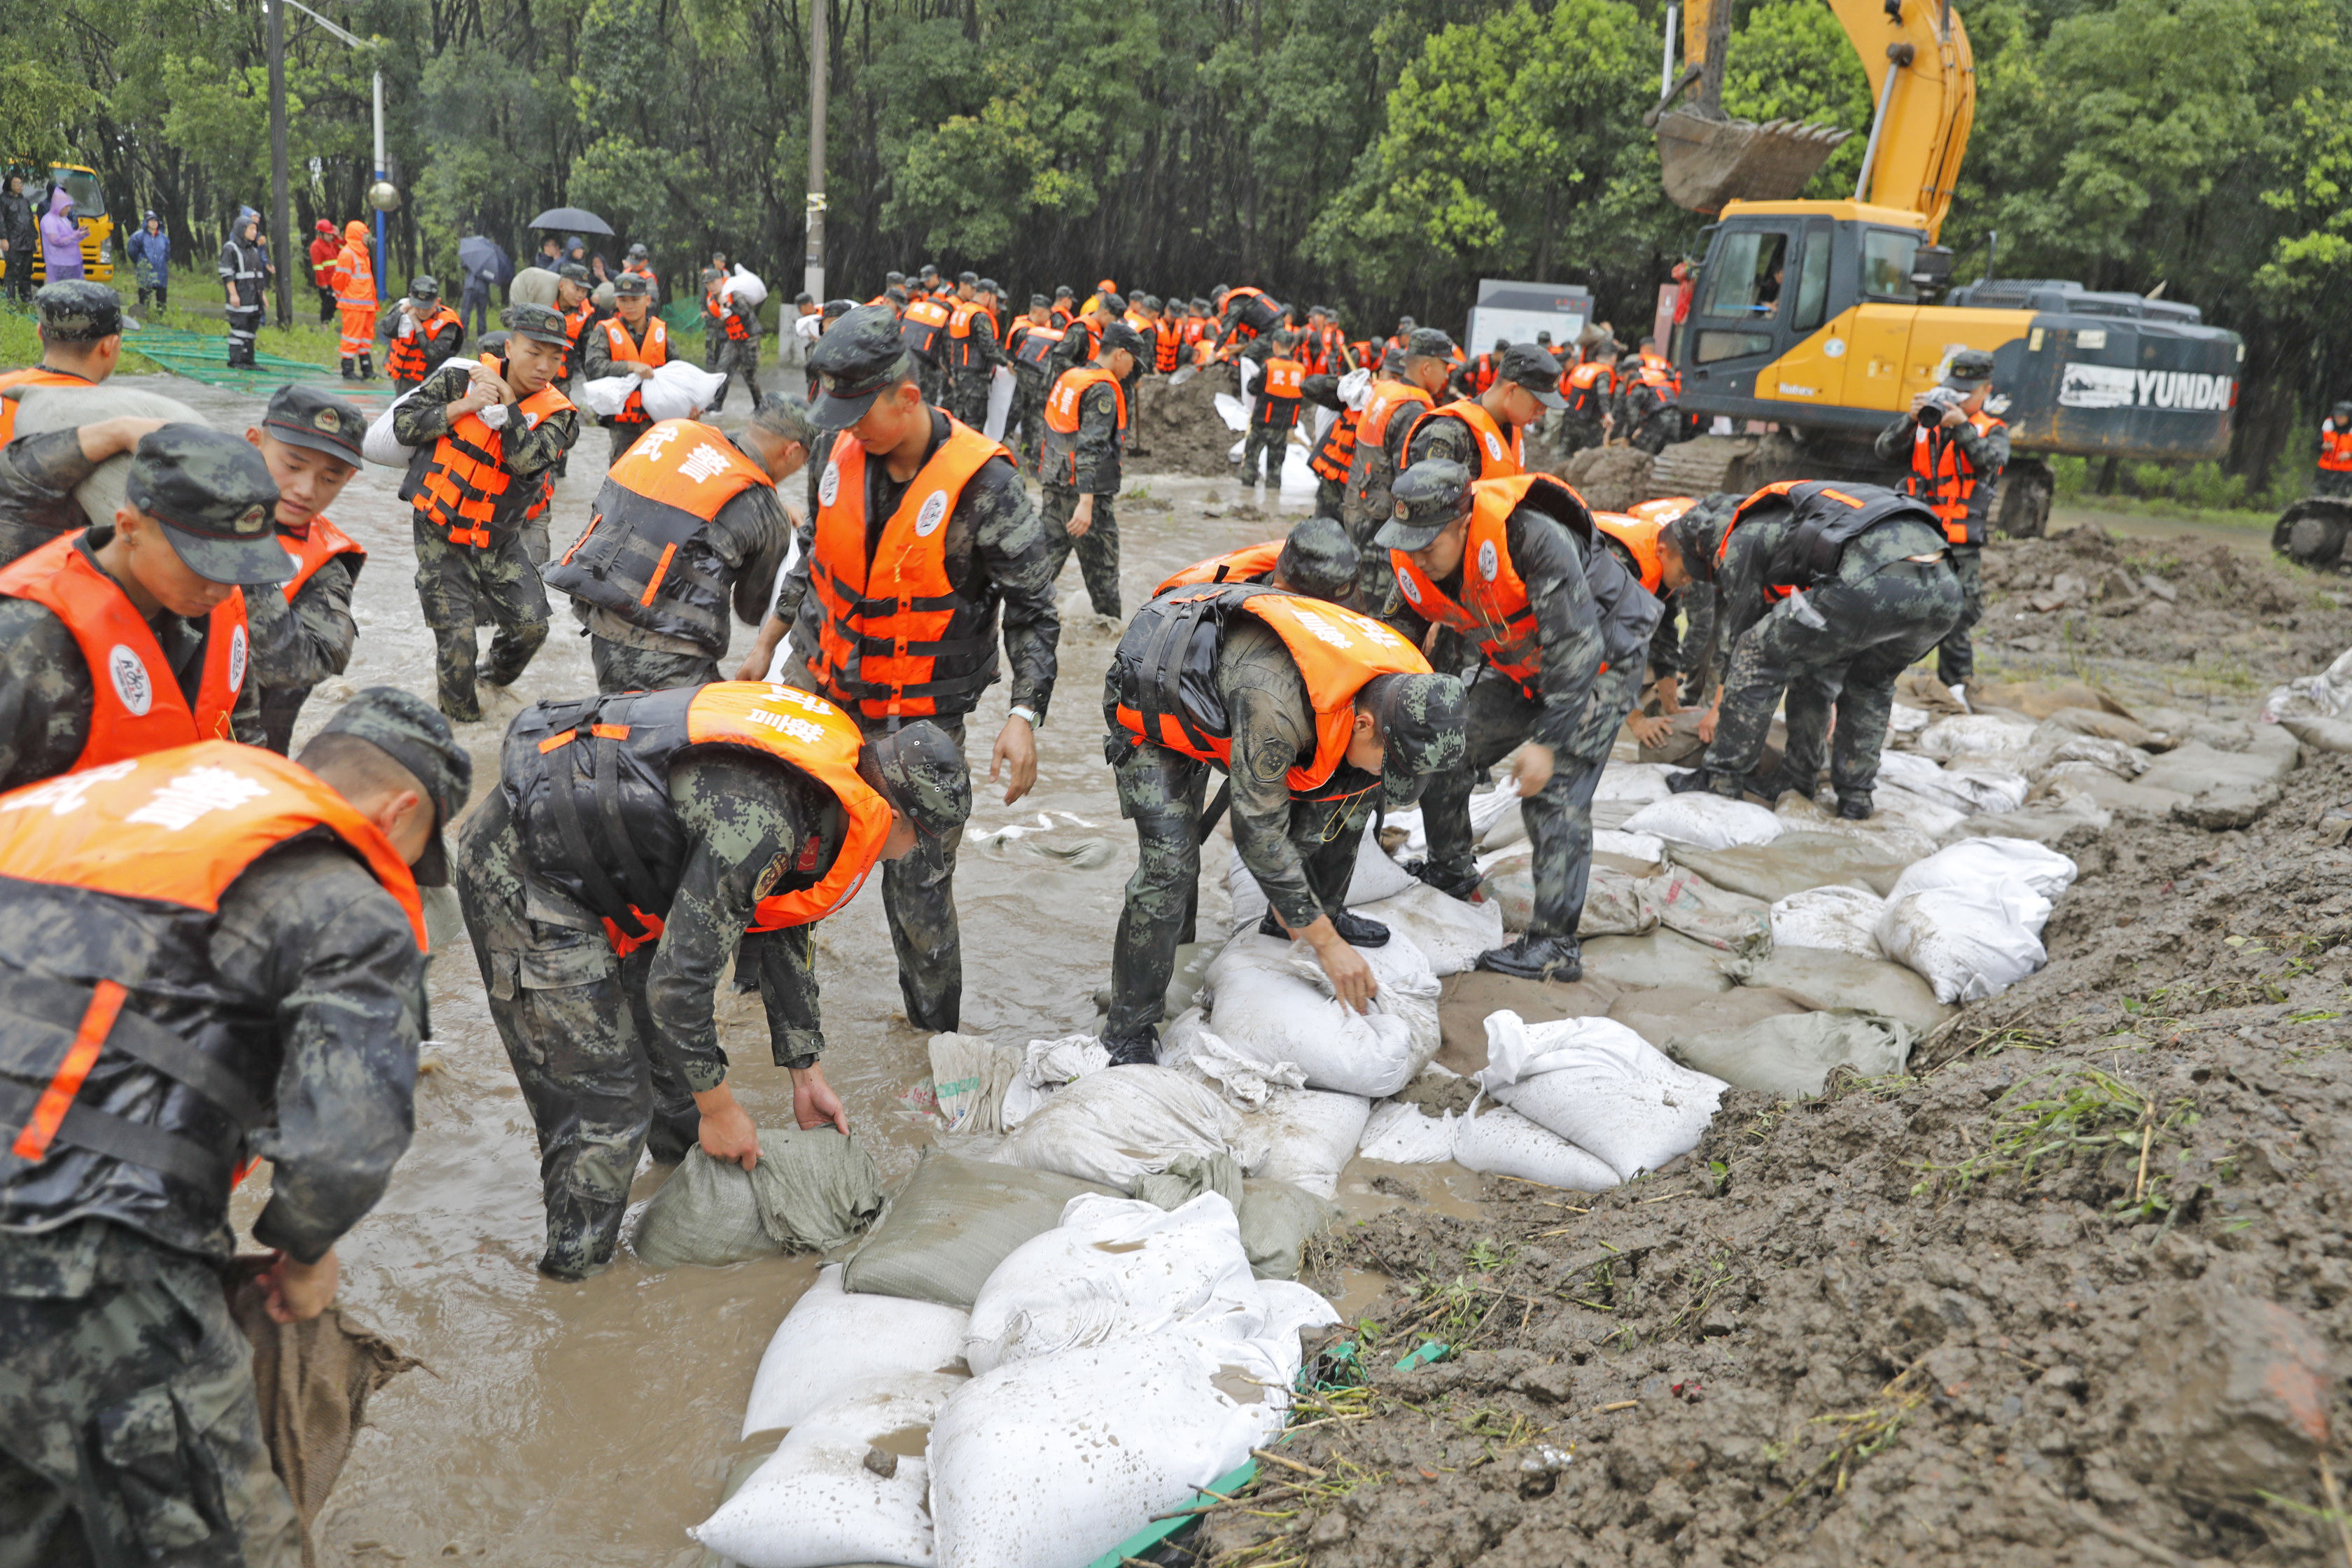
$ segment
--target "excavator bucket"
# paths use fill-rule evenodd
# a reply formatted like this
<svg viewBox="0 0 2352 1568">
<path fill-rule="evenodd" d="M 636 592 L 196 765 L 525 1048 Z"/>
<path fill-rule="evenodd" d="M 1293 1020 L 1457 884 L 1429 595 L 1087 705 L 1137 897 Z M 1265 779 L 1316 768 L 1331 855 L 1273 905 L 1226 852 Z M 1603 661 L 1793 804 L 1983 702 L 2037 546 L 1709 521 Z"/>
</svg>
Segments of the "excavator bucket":
<svg viewBox="0 0 2352 1568">
<path fill-rule="evenodd" d="M 1670 199 L 1685 209 L 1713 215 L 1730 200 L 1780 200 L 1796 197 L 1830 155 L 1852 132 L 1840 128 L 1780 120 L 1762 123 L 1711 120 L 1681 111 L 1664 114 L 1655 124 L 1664 187 Z"/>
</svg>

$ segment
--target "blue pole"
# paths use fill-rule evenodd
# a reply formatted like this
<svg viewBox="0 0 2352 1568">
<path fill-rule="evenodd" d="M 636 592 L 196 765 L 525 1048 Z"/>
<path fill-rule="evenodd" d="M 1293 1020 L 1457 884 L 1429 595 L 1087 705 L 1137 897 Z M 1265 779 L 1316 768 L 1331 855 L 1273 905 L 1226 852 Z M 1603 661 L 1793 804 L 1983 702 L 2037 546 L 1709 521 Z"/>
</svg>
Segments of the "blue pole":
<svg viewBox="0 0 2352 1568">
<path fill-rule="evenodd" d="M 380 301 L 389 298 L 385 262 L 384 216 L 381 210 L 374 210 L 373 216 L 375 267 L 375 278 Z M 384 177 L 383 171 L 379 167 L 374 174 L 375 181 L 382 182 Z"/>
</svg>

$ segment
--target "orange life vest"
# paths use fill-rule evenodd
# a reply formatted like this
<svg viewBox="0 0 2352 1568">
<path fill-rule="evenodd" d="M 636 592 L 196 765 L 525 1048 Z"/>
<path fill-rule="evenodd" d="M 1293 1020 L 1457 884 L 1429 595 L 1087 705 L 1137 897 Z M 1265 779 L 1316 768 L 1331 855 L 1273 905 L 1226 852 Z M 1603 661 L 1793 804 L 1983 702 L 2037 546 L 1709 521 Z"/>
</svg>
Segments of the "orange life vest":
<svg viewBox="0 0 2352 1568">
<path fill-rule="evenodd" d="M 1664 524 L 1671 522 L 1697 503 L 1697 498 L 1685 496 L 1654 499 L 1636 503 L 1627 509 L 1627 514 L 1636 519 Z"/>
<path fill-rule="evenodd" d="M 1320 479 L 1343 484 L 1347 479 L 1358 440 L 1359 410 L 1342 408 L 1326 428 L 1307 459 L 1310 468 Z"/>
<path fill-rule="evenodd" d="M 97 384 L 79 375 L 37 365 L 0 374 L 0 393 L 10 388 L 45 386 L 86 387 Z M 0 396 L 0 447 L 12 439 L 17 410 L 17 398 Z"/>
<path fill-rule="evenodd" d="M 1415 384 L 1401 381 L 1377 380 L 1371 384 L 1368 401 L 1359 421 L 1359 440 L 1379 449 L 1384 447 L 1389 423 L 1402 408 L 1415 410 L 1409 417 L 1408 428 L 1435 405 L 1433 397 Z"/>
<path fill-rule="evenodd" d="M 422 346 L 427 340 L 449 325 L 462 326 L 461 318 L 444 302 L 436 302 L 436 309 L 423 320 L 415 323 L 408 336 L 393 336 L 386 360 L 386 373 L 391 379 L 420 383 L 431 372 Z"/>
<path fill-rule="evenodd" d="M 731 341 L 741 342 L 750 340 L 751 331 L 743 318 L 732 309 L 730 301 L 715 293 L 705 295 L 705 314 L 719 325 L 724 335 Z"/>
<path fill-rule="evenodd" d="M 950 712 L 961 712 L 996 676 L 993 609 L 958 595 L 947 574 L 945 527 L 964 488 L 989 460 L 1011 455 L 1000 445 L 950 418 L 950 434 L 914 477 L 868 557 L 865 447 L 846 431 L 837 437 L 820 484 L 809 582 L 820 617 L 811 671 L 835 702 L 856 706 L 868 718 L 921 718 L 941 712 L 940 700 L 950 700 Z"/>
<path fill-rule="evenodd" d="M 1482 353 L 1466 367 L 1463 374 L 1463 381 L 1471 397 L 1480 396 L 1491 387 L 1496 377 L 1496 367 L 1494 356 L 1491 352 Z"/>
<path fill-rule="evenodd" d="M 1149 742 L 1224 769 L 1230 763 L 1231 736 L 1184 700 L 1181 669 L 1187 659 L 1150 657 L 1163 645 L 1181 650 L 1237 613 L 1251 614 L 1276 633 L 1298 666 L 1315 717 L 1317 738 L 1312 758 L 1288 770 L 1286 781 L 1295 796 L 1338 798 L 1321 793 L 1339 771 L 1353 731 L 1356 695 L 1371 680 L 1385 674 L 1428 673 L 1431 666 L 1412 645 L 1381 622 L 1335 605 L 1259 586 L 1229 583 L 1182 587 L 1152 599 L 1131 622 L 1114 657 L 1111 684 L 1117 694 L 1114 719 L 1136 745 Z"/>
<path fill-rule="evenodd" d="M 1181 363 L 1185 335 L 1181 325 L 1164 315 L 1152 325 L 1154 357 L 1153 368 L 1157 374 L 1166 374 L 1173 373 Z"/>
<path fill-rule="evenodd" d="M 354 246 L 347 242 L 338 255 L 332 277 L 338 308 L 373 311 L 378 305 L 370 252 L 366 245 Z"/>
<path fill-rule="evenodd" d="M 283 585 L 284 597 L 290 605 L 305 584 L 330 560 L 341 555 L 355 556 L 354 569 L 366 559 L 366 551 L 322 515 L 313 516 L 298 535 L 280 528 L 279 542 L 297 563 L 296 575 Z"/>
<path fill-rule="evenodd" d="M 702 686 L 539 705 L 517 721 L 505 764 L 510 801 L 520 806 L 527 857 L 537 870 L 600 917 L 614 949 L 624 955 L 660 935 L 675 880 L 646 869 L 651 845 L 678 837 L 666 785 L 673 763 L 693 748 L 726 747 L 769 756 L 820 783 L 842 806 L 846 823 L 843 841 L 829 867 L 814 863 L 814 840 L 804 847 L 812 859 L 795 870 L 815 879 L 810 886 L 761 899 L 749 930 L 762 932 L 814 922 L 848 903 L 877 864 L 893 824 L 892 807 L 856 772 L 864 740 L 856 721 L 824 697 L 765 682 L 719 682 Z"/>
<path fill-rule="evenodd" d="M 1646 519 L 1623 513 L 1596 511 L 1591 514 L 1598 529 L 1624 548 L 1633 562 L 1644 589 L 1655 595 L 1663 595 L 1663 570 L 1658 541 L 1665 524 L 1664 519 Z"/>
<path fill-rule="evenodd" d="M 577 374 L 581 354 L 580 339 L 586 326 L 596 318 L 596 307 L 592 300 L 583 300 L 581 304 L 563 316 L 567 338 L 564 361 L 560 380 L 568 380 Z"/>
<path fill-rule="evenodd" d="M 1541 475 L 1519 475 L 1476 486 L 1460 569 L 1462 583 L 1460 600 L 1448 595 L 1403 551 L 1391 551 L 1391 562 L 1404 598 L 1425 621 L 1453 630 L 1476 645 L 1489 664 L 1530 693 L 1537 691 L 1542 658 L 1536 621 L 1524 583 L 1515 570 L 1507 542 L 1507 521 L 1528 491 L 1540 483 L 1559 483 Z"/>
<path fill-rule="evenodd" d="M 205 741 L 232 739 L 231 716 L 248 670 L 249 638 L 243 590 L 233 593 L 210 613 L 197 699 L 192 709 L 149 624 L 119 586 L 78 547 L 81 534 L 56 538 L 0 570 L 0 595 L 37 602 L 56 614 L 74 637 L 89 670 L 93 699 L 88 740 L 71 767 L 78 770 Z"/>
<path fill-rule="evenodd" d="M 981 363 L 980 354 L 974 343 L 971 323 L 975 317 L 985 316 L 994 328 L 995 315 L 976 300 L 956 302 L 950 310 L 946 331 L 949 342 L 947 360 L 950 368 L 961 370 L 973 368 Z"/>
<path fill-rule="evenodd" d="M 1734 534 L 1754 511 L 1771 501 L 1785 500 L 1792 509 L 1794 527 L 1762 571 L 1764 600 L 1772 603 L 1815 585 L 1834 574 L 1845 545 L 1874 525 L 1906 512 L 1927 523 L 1941 522 L 1918 499 L 1874 486 L 1843 487 L 1835 480 L 1789 481 L 1768 484 L 1739 502 L 1725 529 L 1716 557 L 1717 574 L 1727 558 Z"/>
<path fill-rule="evenodd" d="M 2317 466 L 2323 472 L 2352 472 L 2352 424 L 2340 426 L 2331 419 L 2323 423 L 2321 433 L 2321 445 Z"/>
<path fill-rule="evenodd" d="M 1262 396 L 1296 401 L 1302 396 L 1302 384 L 1307 369 L 1297 360 L 1280 357 L 1267 359 L 1263 368 L 1263 384 L 1260 390 Z"/>
<path fill-rule="evenodd" d="M 1196 563 L 1180 570 L 1152 590 L 1153 598 L 1179 586 L 1261 579 L 1277 564 L 1284 541 L 1276 540 L 1251 545 Z"/>
<path fill-rule="evenodd" d="M 504 429 L 493 429 L 473 411 L 456 418 L 449 432 L 438 438 L 415 484 L 412 504 L 434 526 L 446 529 L 450 542 L 486 550 L 495 542 L 494 535 L 512 531 L 539 515 L 551 500 L 554 480 L 551 468 L 530 481 L 519 481 L 503 468 Z M 519 403 L 509 417 L 521 416 L 526 428 L 574 405 L 552 383 Z"/>
<path fill-rule="evenodd" d="M 902 343 L 910 353 L 929 357 L 935 354 L 940 336 L 948 326 L 950 313 L 946 306 L 927 298 L 909 304 L 899 319 Z"/>
<path fill-rule="evenodd" d="M 1066 337 L 1066 329 L 1031 325 L 1018 334 L 1010 351 L 1018 367 L 1043 372 L 1055 347 Z"/>
<path fill-rule="evenodd" d="M 1507 439 L 1498 423 L 1475 400 L 1461 399 L 1434 408 L 1423 420 L 1449 417 L 1458 419 L 1471 428 L 1479 455 L 1480 469 L 1473 479 L 1488 480 L 1515 477 L 1524 470 L 1520 428 L 1514 426 Z"/>
<path fill-rule="evenodd" d="M 1642 384 L 1671 390 L 1678 395 L 1681 389 L 1679 376 L 1669 360 L 1652 352 L 1640 354 L 1640 367 L 1635 379 Z"/>
<path fill-rule="evenodd" d="M 614 364 L 640 363 L 657 368 L 668 362 L 666 322 L 649 310 L 643 342 L 632 341 L 626 325 L 617 314 L 600 322 L 606 335 L 610 360 Z M 633 388 L 614 423 L 647 423 L 643 410 L 641 390 Z"/>
<path fill-rule="evenodd" d="M 1563 379 L 1561 388 L 1569 416 L 1580 422 L 1597 422 L 1602 417 L 1605 402 L 1614 392 L 1614 373 L 1611 365 L 1595 362 L 1588 362 L 1572 366 Z"/>
<path fill-rule="evenodd" d="M 1990 491 L 1960 450 L 1958 441 L 1938 427 L 1915 426 L 1910 474 L 1905 483 L 1904 493 L 1927 502 L 1941 522 L 1948 542 L 1956 545 L 1982 545 L 1987 537 L 1986 512 Z M 1969 417 L 1980 436 L 2002 426 L 2002 421 L 1980 412 Z"/>
<path fill-rule="evenodd" d="M 1075 367 L 1063 373 L 1045 399 L 1044 448 L 1071 484 L 1076 481 L 1077 441 L 1084 395 L 1094 386 L 1108 383 L 1114 392 L 1118 430 L 1126 430 L 1129 413 L 1122 383 L 1108 368 L 1097 363 Z"/>
</svg>

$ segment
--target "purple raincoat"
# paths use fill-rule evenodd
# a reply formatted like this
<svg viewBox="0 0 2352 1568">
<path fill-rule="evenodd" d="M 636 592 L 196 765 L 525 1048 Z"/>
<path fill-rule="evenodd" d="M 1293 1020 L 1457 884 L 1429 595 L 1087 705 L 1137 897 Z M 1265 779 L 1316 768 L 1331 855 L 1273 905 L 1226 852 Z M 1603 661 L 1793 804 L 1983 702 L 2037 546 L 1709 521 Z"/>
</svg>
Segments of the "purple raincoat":
<svg viewBox="0 0 2352 1568">
<path fill-rule="evenodd" d="M 52 190 L 50 211 L 39 222 L 46 282 L 85 279 L 80 229 L 69 215 L 72 202 L 63 186 Z"/>
</svg>

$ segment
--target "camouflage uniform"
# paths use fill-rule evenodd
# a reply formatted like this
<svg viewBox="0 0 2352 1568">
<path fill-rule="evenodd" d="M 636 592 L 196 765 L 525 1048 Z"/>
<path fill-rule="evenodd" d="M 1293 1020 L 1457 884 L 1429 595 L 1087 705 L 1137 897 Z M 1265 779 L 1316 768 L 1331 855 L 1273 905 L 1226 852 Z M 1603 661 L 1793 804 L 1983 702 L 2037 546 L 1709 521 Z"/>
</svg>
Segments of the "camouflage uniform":
<svg viewBox="0 0 2352 1568">
<path fill-rule="evenodd" d="M 1733 529 L 1728 554 L 1717 568 L 1716 586 L 1723 637 L 1730 648 L 1716 737 L 1706 752 L 1706 768 L 1715 793 L 1737 798 L 1761 760 L 1770 720 L 1786 694 L 1786 768 L 1779 780 L 1760 781 L 1768 793 L 1786 786 L 1811 795 L 1821 768 L 1834 706 L 1836 732 L 1829 769 L 1840 801 L 1867 800 L 1875 782 L 1897 677 L 1946 637 L 1960 612 L 1961 587 L 1943 557 L 1947 545 L 1939 528 L 1906 516 L 1883 521 L 1846 544 L 1835 577 L 1806 592 L 1804 600 L 1825 626 L 1809 626 L 1786 599 L 1768 606 L 1764 595 L 1766 563 L 1792 524 L 1786 508 L 1755 516 Z"/>
<path fill-rule="evenodd" d="M 71 491 L 97 468 L 82 455 L 77 428 L 22 435 L 0 448 L 0 567 L 8 564 L 63 534 L 87 527 L 89 521 Z M 101 520 L 111 528 L 113 519 Z"/>
<path fill-rule="evenodd" d="M 2011 438 L 2005 425 L 1980 433 L 1971 422 L 1952 428 L 1949 438 L 1978 479 L 1969 508 L 1970 533 L 1975 542 L 1950 544 L 1948 559 L 1962 593 L 1960 617 L 1937 648 L 1937 679 L 1948 686 L 1965 686 L 1973 677 L 1974 665 L 1971 629 L 1983 617 L 1980 560 L 1988 520 L 1997 509 L 1999 480 L 2011 458 Z M 1910 462 L 1916 420 L 1907 416 L 1882 430 L 1874 444 L 1874 454 L 1885 462 Z"/>
<path fill-rule="evenodd" d="M 1120 391 L 1106 383 L 1088 387 L 1080 399 L 1076 450 L 1066 472 L 1048 454 L 1041 478 L 1041 497 L 1045 554 L 1052 582 L 1056 583 L 1074 548 L 1094 612 L 1115 618 L 1120 616 L 1119 554 L 1115 504 L 1121 479 L 1122 433 L 1118 418 Z M 1092 521 L 1086 534 L 1074 539 L 1066 530 L 1082 493 L 1094 496 Z"/>
<path fill-rule="evenodd" d="M 1011 668 L 1011 704 L 1046 716 L 1055 680 L 1059 625 L 1045 532 L 1009 458 L 987 463 L 964 488 L 944 527 L 947 577 L 963 597 L 982 604 L 1001 604 L 1003 647 Z M 959 1023 L 961 989 L 960 931 L 952 895 L 953 870 L 961 834 L 923 838 L 910 855 L 883 867 L 883 892 L 909 1023 L 930 1031 L 952 1031 Z M 783 679 L 789 684 L 840 700 L 808 671 L 824 607 L 809 588 L 817 510 L 814 507 L 799 535 L 799 558 L 780 591 L 773 613 L 793 626 Z M 882 461 L 867 462 L 866 516 L 890 516 L 906 492 Z M 979 700 L 976 693 L 939 700 L 932 721 L 961 748 L 964 716 Z M 869 736 L 891 728 L 889 720 L 867 716 L 855 700 L 842 702 Z M 947 415 L 933 412 L 932 452 L 949 435 Z M 812 458 L 812 475 L 822 476 L 827 458 Z"/>
<path fill-rule="evenodd" d="M 1398 471 L 1430 459 L 1443 459 L 1461 465 L 1474 477 L 1482 471 L 1485 458 L 1480 449 L 1479 435 L 1465 420 L 1451 416 L 1432 415 L 1420 420 L 1412 429 L 1404 448 L 1404 459 Z M 1511 428 L 1497 422 L 1508 436 Z"/>
<path fill-rule="evenodd" d="M 713 997 L 740 942 L 770 1007 L 772 1057 L 779 1067 L 809 1067 L 824 1049 L 808 925 L 745 942 L 756 902 L 815 837 L 823 865 L 841 845 L 842 814 L 824 786 L 777 764 L 742 753 L 719 752 L 684 756 L 669 771 L 669 801 L 690 842 L 659 941 L 618 958 L 598 917 L 536 874 L 527 862 L 510 795 L 503 787 L 465 823 L 453 851 L 453 877 L 498 1030 L 538 1128 L 547 1214 L 544 1271 L 577 1279 L 611 1261 L 641 1152 L 672 1162 L 695 1144 L 700 1121 L 691 1095 L 714 1089 L 729 1076 L 729 1059 L 718 1038 Z"/>
<path fill-rule="evenodd" d="M 73 635 L 52 611 L 31 601 L 0 595 L 0 791 L 68 772 L 89 742 L 94 690 L 88 664 Z M 169 666 L 190 700 L 201 683 L 208 640 L 206 620 L 184 618 L 165 611 L 149 622 Z M 247 677 L 230 718 L 236 739 L 257 743 L 263 734 L 259 681 Z M 93 554 L 110 542 L 115 530 L 110 522 L 88 530 L 81 548 Z M 254 597 L 279 596 L 276 588 L 258 588 Z M 11 452 L 37 437 L 11 444 Z"/>
<path fill-rule="evenodd" d="M 301 710 L 314 686 L 347 668 L 358 629 L 350 607 L 362 560 L 340 554 L 323 563 L 302 585 L 290 605 L 280 592 L 256 590 L 246 596 L 255 665 L 252 683 L 257 689 L 261 744 L 284 755 Z"/>
<path fill-rule="evenodd" d="M 757 408 L 763 398 L 757 374 L 761 329 L 755 308 L 739 298 L 728 301 L 728 315 L 742 322 L 749 335 L 738 340 L 727 333 L 724 320 L 711 317 L 706 307 L 703 319 L 706 340 L 706 367 L 725 376 L 740 374 Z M 716 415 L 724 405 L 730 384 L 723 382 L 716 398 L 706 412 Z"/>
<path fill-rule="evenodd" d="M 975 430 L 982 429 L 986 422 L 990 392 L 994 367 L 1011 363 L 998 342 L 994 315 L 991 310 L 978 310 L 971 316 L 969 339 L 974 358 L 971 364 L 949 371 L 946 390 L 946 406 L 954 416 Z M 943 328 L 940 342 L 951 345 L 953 341 L 946 336 Z"/>
<path fill-rule="evenodd" d="M 579 374 L 583 383 L 627 373 L 616 366 L 629 363 L 613 360 L 609 333 L 593 321 L 581 331 L 579 344 Z M 606 430 L 608 437 L 608 467 L 620 459 L 654 422 L 641 416 L 625 419 L 597 416 L 596 423 Z M 622 324 L 634 341 L 640 341 L 656 318 L 650 310 L 643 325 L 634 331 Z M 618 319 L 616 310 L 604 320 Z"/>
<path fill-rule="evenodd" d="M 457 722 L 479 721 L 477 679 L 505 687 L 517 679 L 548 637 L 550 611 L 539 572 L 520 531 L 496 536 L 488 549 L 455 544 L 420 511 L 412 514 L 415 579 L 425 621 L 435 635 L 439 700 L 442 711 Z M 502 467 L 520 483 L 535 483 L 553 467 L 579 437 L 579 412 L 565 408 L 527 429 L 515 420 L 504 431 Z M 429 449 L 451 426 L 446 406 L 467 393 L 470 372 L 453 366 L 436 374 L 394 413 L 394 436 L 403 445 Z M 487 622 L 497 629 L 486 661 L 478 666 L 478 626 Z"/>
</svg>

